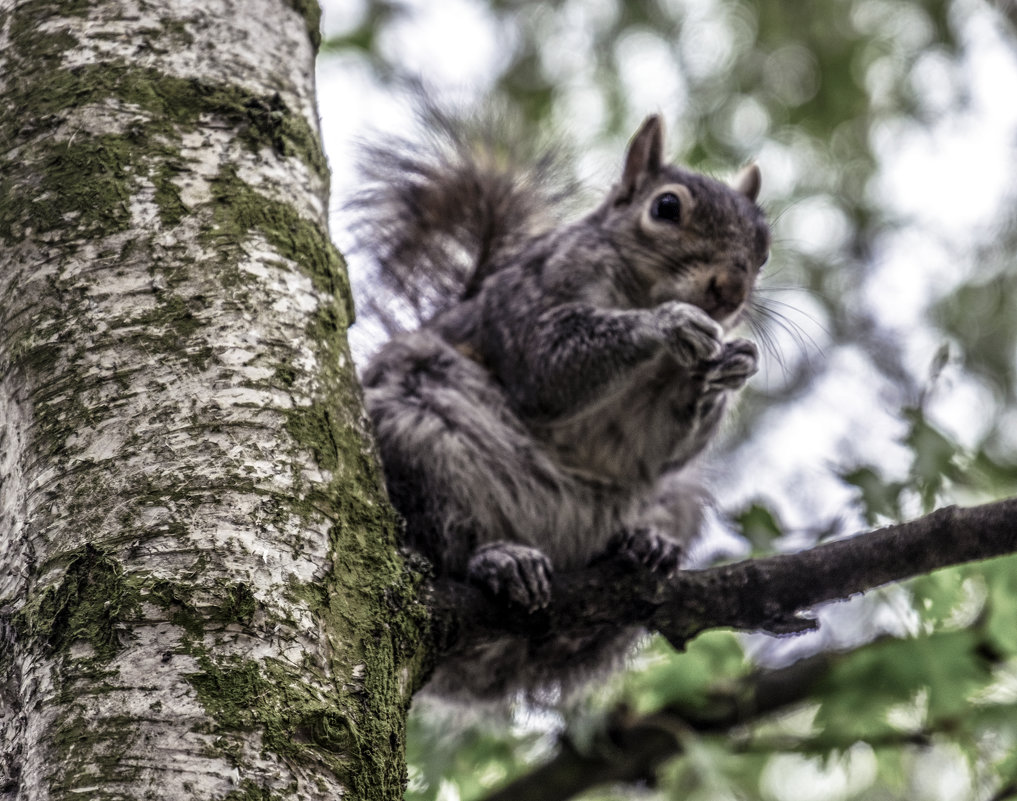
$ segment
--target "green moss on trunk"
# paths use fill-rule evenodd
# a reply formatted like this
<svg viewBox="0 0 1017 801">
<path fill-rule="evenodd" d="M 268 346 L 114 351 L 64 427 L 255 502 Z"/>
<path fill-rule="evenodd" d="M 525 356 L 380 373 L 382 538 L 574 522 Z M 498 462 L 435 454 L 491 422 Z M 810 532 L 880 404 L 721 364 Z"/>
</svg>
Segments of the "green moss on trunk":
<svg viewBox="0 0 1017 801">
<path fill-rule="evenodd" d="M 88 544 L 69 555 L 62 579 L 58 584 L 47 587 L 25 605 L 17 616 L 17 627 L 28 635 L 44 641 L 49 651 L 65 653 L 74 642 L 88 643 L 97 659 L 105 661 L 113 657 L 123 646 L 119 632 L 120 624 L 130 618 L 136 617 L 140 609 L 140 596 L 125 576 L 122 564 L 100 548 Z"/>
</svg>

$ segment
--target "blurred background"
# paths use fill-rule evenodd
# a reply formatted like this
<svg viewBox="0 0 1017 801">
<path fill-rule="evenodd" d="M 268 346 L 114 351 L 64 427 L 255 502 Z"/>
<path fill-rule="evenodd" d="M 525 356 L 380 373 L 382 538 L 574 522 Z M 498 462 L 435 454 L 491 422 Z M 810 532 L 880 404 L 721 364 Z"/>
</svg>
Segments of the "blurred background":
<svg viewBox="0 0 1017 801">
<path fill-rule="evenodd" d="M 755 337 L 764 348 L 763 369 L 748 388 L 710 461 L 709 478 L 719 505 L 700 562 L 797 549 L 954 503 L 969 504 L 1017 494 L 1017 8 L 1013 0 L 829 0 L 822 2 L 707 0 L 442 0 L 323 0 L 325 43 L 318 72 L 321 121 L 333 173 L 333 235 L 344 252 L 350 248 L 341 204 L 356 188 L 355 143 L 378 132 L 414 132 L 406 80 L 423 79 L 443 101 L 470 104 L 497 97 L 536 130 L 551 130 L 582 155 L 575 169 L 594 191 L 605 190 L 618 172 L 627 139 L 648 112 L 664 115 L 673 159 L 722 178 L 754 159 L 763 171 L 762 203 L 773 223 L 774 247 L 762 279 Z M 834 674 L 807 698 L 763 720 L 717 734 L 680 733 L 681 755 L 663 763 L 652 781 L 590 789 L 582 798 L 810 799 L 1017 799 L 1017 561 L 953 569 L 821 610 L 821 632 L 789 640 L 715 633 L 700 638 L 682 655 L 653 640 L 633 660 L 633 670 L 563 710 L 533 710 L 519 704 L 499 726 L 419 705 L 412 727 L 410 799 L 475 800 L 570 748 L 596 750 L 598 733 L 622 709 L 642 714 L 700 704 L 703 698 L 823 650 L 838 653 Z M 360 364 L 380 344 L 381 328 L 364 312 L 350 336 Z M 351 255 L 348 263 L 356 293 L 369 292 L 370 269 Z"/>
</svg>

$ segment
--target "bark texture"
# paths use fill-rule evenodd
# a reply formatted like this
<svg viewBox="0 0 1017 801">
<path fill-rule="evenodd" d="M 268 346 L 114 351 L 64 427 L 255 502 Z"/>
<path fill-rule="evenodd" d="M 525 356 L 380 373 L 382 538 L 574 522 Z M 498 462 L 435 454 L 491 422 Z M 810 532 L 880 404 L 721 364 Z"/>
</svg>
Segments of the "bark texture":
<svg viewBox="0 0 1017 801">
<path fill-rule="evenodd" d="M 326 234 L 328 173 L 320 148 L 312 87 L 318 5 L 297 0 L 121 1 L 94 3 L 0 0 L 0 188 L 0 676 L 0 798 L 399 798 L 403 792 L 402 723 L 411 692 L 405 643 L 414 641 L 415 611 L 392 547 L 393 519 L 384 501 L 344 339 L 351 311 L 342 265 Z"/>
</svg>

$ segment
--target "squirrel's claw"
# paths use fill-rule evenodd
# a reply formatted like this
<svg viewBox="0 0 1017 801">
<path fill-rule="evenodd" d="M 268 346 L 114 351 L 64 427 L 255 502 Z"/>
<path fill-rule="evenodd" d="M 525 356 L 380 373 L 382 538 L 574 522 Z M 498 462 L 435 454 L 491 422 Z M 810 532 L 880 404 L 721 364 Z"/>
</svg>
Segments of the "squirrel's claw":
<svg viewBox="0 0 1017 801">
<path fill-rule="evenodd" d="M 550 601 L 552 566 L 548 557 L 538 549 L 512 542 L 495 542 L 479 548 L 470 559 L 468 566 L 468 577 L 495 596 L 504 597 L 532 612 L 547 606 Z"/>
</svg>

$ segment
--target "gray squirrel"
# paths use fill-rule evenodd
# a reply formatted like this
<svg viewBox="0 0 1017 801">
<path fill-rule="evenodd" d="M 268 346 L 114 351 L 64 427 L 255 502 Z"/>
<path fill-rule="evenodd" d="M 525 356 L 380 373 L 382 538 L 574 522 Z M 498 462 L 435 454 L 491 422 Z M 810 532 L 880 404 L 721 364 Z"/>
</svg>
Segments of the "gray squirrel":
<svg viewBox="0 0 1017 801">
<path fill-rule="evenodd" d="M 549 603 L 552 571 L 571 571 L 607 554 L 670 576 L 680 567 L 686 547 L 700 529 L 705 497 L 692 463 L 715 435 L 728 398 L 757 370 L 757 349 L 748 339 L 725 337 L 744 312 L 769 249 L 770 232 L 757 202 L 761 174 L 755 164 L 744 169 L 731 186 L 664 162 L 661 117 L 648 116 L 630 142 L 620 177 L 595 210 L 570 223 L 561 222 L 559 207 L 572 193 L 571 184 L 552 181 L 551 157 L 513 165 L 511 151 L 479 143 L 452 118 L 435 113 L 430 147 L 371 145 L 364 160 L 365 187 L 359 199 L 358 240 L 402 291 L 445 303 L 420 329 L 395 335 L 373 358 L 362 375 L 367 409 L 373 422 L 391 501 L 405 519 L 407 544 L 430 560 L 437 576 L 472 581 L 504 602 L 536 610 Z M 440 663 L 428 687 L 441 696 L 496 699 L 520 691 L 534 698 L 552 697 L 618 661 L 640 632 L 630 630 L 556 634 L 537 643 L 509 636 Z"/>
</svg>

